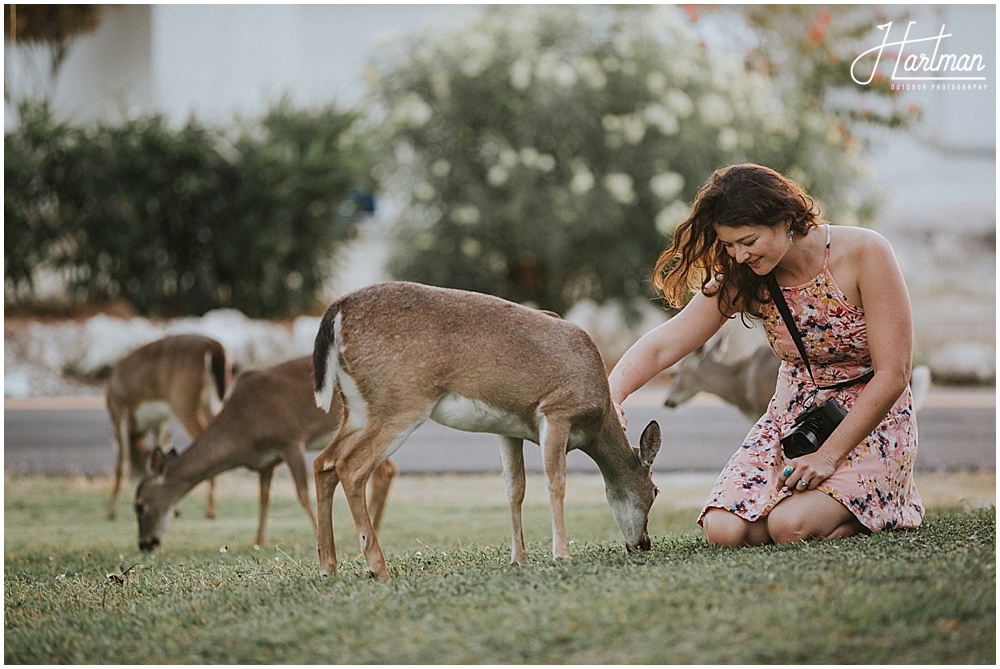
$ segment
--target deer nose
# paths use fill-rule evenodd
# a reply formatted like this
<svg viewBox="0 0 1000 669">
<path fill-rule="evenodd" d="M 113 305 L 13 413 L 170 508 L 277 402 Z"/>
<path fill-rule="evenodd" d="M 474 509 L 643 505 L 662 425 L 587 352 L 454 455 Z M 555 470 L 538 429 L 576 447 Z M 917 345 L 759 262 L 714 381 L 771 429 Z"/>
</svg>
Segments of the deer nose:
<svg viewBox="0 0 1000 669">
<path fill-rule="evenodd" d="M 148 552 L 152 551 L 158 547 L 160 543 L 159 539 L 155 537 L 147 540 L 141 540 L 139 543 L 139 547 L 141 551 Z"/>
<path fill-rule="evenodd" d="M 649 551 L 651 548 L 651 542 L 646 529 L 644 529 L 637 543 L 633 545 L 626 544 L 626 548 L 629 553 L 636 551 Z"/>
</svg>

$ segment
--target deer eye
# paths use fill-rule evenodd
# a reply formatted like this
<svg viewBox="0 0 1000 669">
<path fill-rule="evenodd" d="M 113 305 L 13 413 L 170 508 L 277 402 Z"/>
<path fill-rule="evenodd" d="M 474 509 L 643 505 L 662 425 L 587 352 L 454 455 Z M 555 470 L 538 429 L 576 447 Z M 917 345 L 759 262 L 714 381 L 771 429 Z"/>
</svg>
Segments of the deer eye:
<svg viewBox="0 0 1000 669">
<path fill-rule="evenodd" d="M 138 515 L 142 515 L 146 510 L 147 506 L 145 504 L 136 502 L 135 506 L 135 510 Z"/>
</svg>

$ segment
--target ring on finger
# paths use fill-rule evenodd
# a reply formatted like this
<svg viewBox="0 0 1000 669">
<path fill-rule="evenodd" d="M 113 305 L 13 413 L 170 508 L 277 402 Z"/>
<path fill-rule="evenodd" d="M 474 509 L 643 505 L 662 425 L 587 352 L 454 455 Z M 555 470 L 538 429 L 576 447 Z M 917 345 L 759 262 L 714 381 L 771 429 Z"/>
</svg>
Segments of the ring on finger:
<svg viewBox="0 0 1000 669">
<path fill-rule="evenodd" d="M 804 480 L 805 479 L 800 479 L 799 483 L 802 484 L 803 484 L 804 487 L 808 488 L 810 481 Z"/>
</svg>

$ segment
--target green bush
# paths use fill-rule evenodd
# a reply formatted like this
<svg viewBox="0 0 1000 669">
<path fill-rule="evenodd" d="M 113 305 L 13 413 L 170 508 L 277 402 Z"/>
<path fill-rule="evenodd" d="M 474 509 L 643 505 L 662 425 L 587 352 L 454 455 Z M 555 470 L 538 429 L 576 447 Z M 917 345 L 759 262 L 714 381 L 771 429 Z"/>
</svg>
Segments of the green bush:
<svg viewBox="0 0 1000 669">
<path fill-rule="evenodd" d="M 364 143 L 350 129 L 356 117 L 327 108 L 316 111 L 297 111 L 282 101 L 259 122 L 232 134 L 206 128 L 193 119 L 176 131 L 161 115 L 147 116 L 117 124 L 82 128 L 56 121 L 47 105 L 23 104 L 20 127 L 5 137 L 5 301 L 30 300 L 34 268 L 46 266 L 64 271 L 72 301 L 93 302 L 125 298 L 141 313 L 155 316 L 198 315 L 217 307 L 233 307 L 253 317 L 277 316 L 313 310 L 339 243 L 350 234 L 355 216 L 348 196 L 352 186 L 372 187 L 366 181 L 371 166 Z"/>
<path fill-rule="evenodd" d="M 384 182 L 398 185 L 403 205 L 390 272 L 401 278 L 492 293 L 563 313 L 579 299 L 632 301 L 653 295 L 648 280 L 652 266 L 701 185 L 718 167 L 748 161 L 767 164 L 803 182 L 835 223 L 856 224 L 871 219 L 874 203 L 858 193 L 866 168 L 862 149 L 837 115 L 816 106 L 816 98 L 749 66 L 739 55 L 714 52 L 701 43 L 678 7 L 654 7 L 497 6 L 446 32 L 428 32 L 408 42 L 380 65 L 374 95 L 384 113 Z"/>
</svg>

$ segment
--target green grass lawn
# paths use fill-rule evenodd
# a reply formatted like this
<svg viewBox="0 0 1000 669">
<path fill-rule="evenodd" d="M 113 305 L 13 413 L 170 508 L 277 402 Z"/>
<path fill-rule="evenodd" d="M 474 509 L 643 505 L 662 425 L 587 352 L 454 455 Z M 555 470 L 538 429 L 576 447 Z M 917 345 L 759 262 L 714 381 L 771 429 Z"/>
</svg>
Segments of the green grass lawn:
<svg viewBox="0 0 1000 669">
<path fill-rule="evenodd" d="M 731 550 L 707 547 L 694 521 L 711 480 L 680 477 L 657 481 L 663 491 L 649 518 L 654 550 L 627 556 L 597 477 L 570 476 L 566 509 L 573 559 L 562 564 L 551 561 L 549 515 L 543 480 L 530 477 L 524 519 L 530 562 L 520 568 L 509 565 L 508 510 L 499 476 L 402 477 L 391 493 L 380 537 L 393 581 L 379 584 L 366 578 L 345 501 L 337 494 L 335 520 L 340 569 L 337 578 L 320 579 L 312 531 L 285 478 L 279 479 L 273 500 L 268 546 L 252 549 L 257 510 L 255 477 L 240 471 L 221 477 L 217 520 L 202 519 L 203 490 L 186 497 L 158 552 L 144 555 L 137 550 L 137 528 L 128 498 L 120 502 L 117 522 L 104 520 L 109 481 L 98 479 L 5 476 L 4 655 L 5 663 L 227 663 L 555 663 L 996 663 L 996 508 L 963 502 L 969 491 L 995 489 L 995 474 L 965 474 L 943 488 L 959 489 L 958 497 L 938 496 L 920 530 L 837 541 Z M 135 565 L 121 583 L 121 566 Z"/>
</svg>

